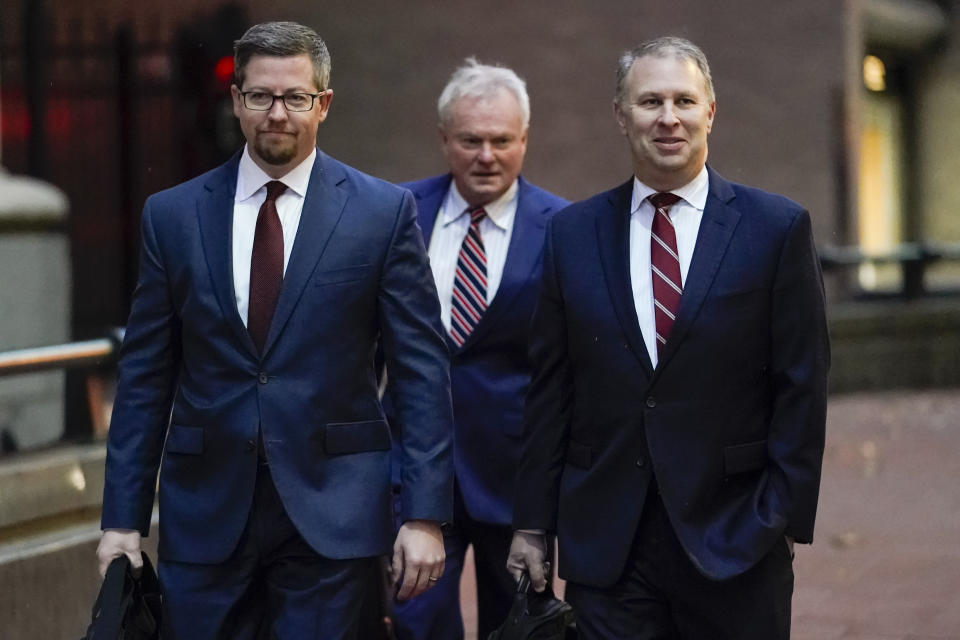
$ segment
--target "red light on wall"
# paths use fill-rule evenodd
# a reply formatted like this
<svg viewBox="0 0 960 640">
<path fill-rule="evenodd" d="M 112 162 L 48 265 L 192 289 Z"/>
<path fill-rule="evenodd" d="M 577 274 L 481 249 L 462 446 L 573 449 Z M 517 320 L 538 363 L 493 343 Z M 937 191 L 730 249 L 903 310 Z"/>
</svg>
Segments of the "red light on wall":
<svg viewBox="0 0 960 640">
<path fill-rule="evenodd" d="M 14 141 L 21 143 L 25 142 L 29 138 L 31 130 L 31 121 L 24 102 L 20 101 L 8 100 L 6 95 L 4 95 L 2 118 L 0 118 L 0 134 L 4 143 Z"/>
<path fill-rule="evenodd" d="M 217 61 L 214 68 L 214 74 L 217 80 L 224 86 L 228 85 L 232 82 L 234 71 L 234 60 L 232 56 L 224 56 Z"/>
</svg>

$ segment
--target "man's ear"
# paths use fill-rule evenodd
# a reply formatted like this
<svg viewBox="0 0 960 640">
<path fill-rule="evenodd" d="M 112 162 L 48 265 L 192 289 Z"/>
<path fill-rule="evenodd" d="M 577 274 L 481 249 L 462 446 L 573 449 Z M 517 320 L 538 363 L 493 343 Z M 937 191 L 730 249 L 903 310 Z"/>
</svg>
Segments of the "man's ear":
<svg viewBox="0 0 960 640">
<path fill-rule="evenodd" d="M 615 118 L 618 124 L 620 130 L 623 135 L 626 135 L 627 132 L 626 127 L 626 117 L 618 101 L 614 98 L 612 105 Z"/>
<path fill-rule="evenodd" d="M 241 116 L 242 104 L 241 105 L 242 98 L 240 94 L 240 91 L 236 84 L 232 84 L 230 88 L 232 98 L 233 106 L 233 112 L 235 116 L 239 118 Z"/>
<path fill-rule="evenodd" d="M 318 98 L 319 106 L 319 116 L 320 122 L 323 122 L 327 117 L 333 97 L 333 89 L 327 89 L 324 94 Z"/>
</svg>

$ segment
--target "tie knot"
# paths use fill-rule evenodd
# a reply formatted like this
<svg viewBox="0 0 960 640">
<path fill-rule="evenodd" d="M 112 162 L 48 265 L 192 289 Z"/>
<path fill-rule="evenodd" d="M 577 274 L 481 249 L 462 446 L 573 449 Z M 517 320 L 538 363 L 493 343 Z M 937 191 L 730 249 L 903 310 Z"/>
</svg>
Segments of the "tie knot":
<svg viewBox="0 0 960 640">
<path fill-rule="evenodd" d="M 266 184 L 267 194 L 266 201 L 274 201 L 287 189 L 286 185 L 279 181 L 271 181 Z"/>
<path fill-rule="evenodd" d="M 479 207 L 477 208 L 469 210 L 471 219 L 471 224 L 474 225 L 479 224 L 480 222 L 487 214 L 483 207 Z"/>
<path fill-rule="evenodd" d="M 667 209 L 680 200 L 681 200 L 681 197 L 669 192 L 661 192 L 650 196 L 649 199 L 655 208 L 660 209 Z"/>
</svg>

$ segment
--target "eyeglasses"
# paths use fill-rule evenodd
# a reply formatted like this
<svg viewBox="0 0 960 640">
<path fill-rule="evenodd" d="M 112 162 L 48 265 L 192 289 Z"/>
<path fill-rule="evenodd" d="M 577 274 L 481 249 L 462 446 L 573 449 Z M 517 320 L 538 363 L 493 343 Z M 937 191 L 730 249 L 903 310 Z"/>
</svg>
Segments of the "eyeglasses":
<svg viewBox="0 0 960 640">
<path fill-rule="evenodd" d="M 293 112 L 299 112 L 310 111 L 313 107 L 316 99 L 326 94 L 327 90 L 315 94 L 299 92 L 277 95 L 259 91 L 240 92 L 244 106 L 248 109 L 258 111 L 267 111 L 271 110 L 275 101 L 280 99 L 287 110 Z"/>
</svg>

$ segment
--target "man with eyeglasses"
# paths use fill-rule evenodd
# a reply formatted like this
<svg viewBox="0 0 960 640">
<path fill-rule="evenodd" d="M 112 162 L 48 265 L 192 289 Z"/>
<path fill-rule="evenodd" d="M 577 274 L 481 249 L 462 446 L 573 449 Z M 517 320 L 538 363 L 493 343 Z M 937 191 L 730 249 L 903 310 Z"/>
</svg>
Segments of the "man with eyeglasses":
<svg viewBox="0 0 960 640">
<path fill-rule="evenodd" d="M 99 562 L 102 574 L 111 560 L 124 554 L 140 565 L 140 538 L 149 532 L 158 469 L 160 510 L 159 571 L 164 598 L 163 636 L 167 639 L 355 638 L 366 588 L 378 567 L 376 557 L 391 552 L 401 600 L 422 593 L 444 572 L 444 553 L 439 523 L 452 518 L 451 414 L 447 352 L 438 301 L 411 194 L 340 163 L 316 149 L 316 133 L 331 108 L 330 61 L 325 45 L 313 30 L 293 22 L 254 25 L 235 45 L 236 83 L 231 87 L 234 109 L 248 144 L 225 165 L 148 199 L 144 208 L 140 273 L 121 354 L 118 389 L 108 443 Z M 391 514 L 390 465 L 391 437 L 378 399 L 373 353 L 381 343 L 401 425 L 396 445 L 403 453 L 404 523 L 395 537 Z"/>
</svg>

